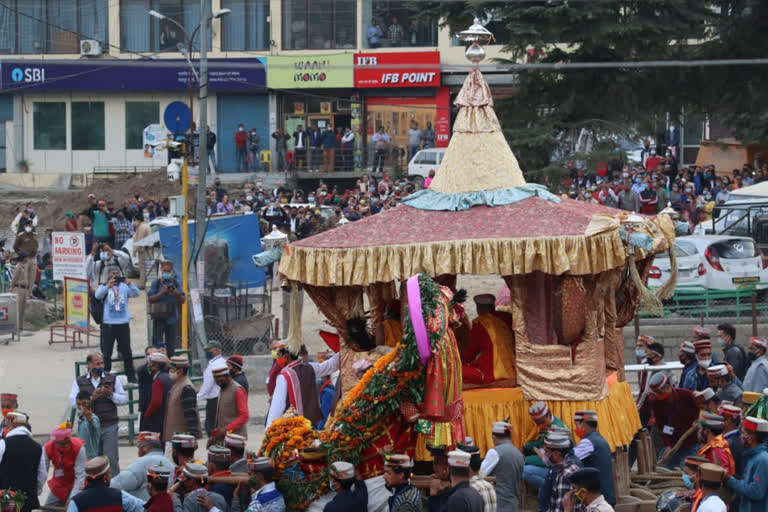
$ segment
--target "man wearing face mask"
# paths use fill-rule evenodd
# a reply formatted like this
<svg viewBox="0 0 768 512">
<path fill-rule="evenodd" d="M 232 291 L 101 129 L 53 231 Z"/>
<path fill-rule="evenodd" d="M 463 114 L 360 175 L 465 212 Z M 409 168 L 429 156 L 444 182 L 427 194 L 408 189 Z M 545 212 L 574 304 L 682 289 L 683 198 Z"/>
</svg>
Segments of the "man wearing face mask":
<svg viewBox="0 0 768 512">
<path fill-rule="evenodd" d="M 148 363 L 149 369 L 153 376 L 153 381 L 151 395 L 151 399 L 146 410 L 142 415 L 145 422 L 145 426 L 148 431 L 162 433 L 163 431 L 163 423 L 168 405 L 168 396 L 173 383 L 168 372 L 168 359 L 166 355 L 161 352 L 155 352 L 150 354 Z"/>
<path fill-rule="evenodd" d="M 585 467 L 606 475 L 613 475 L 613 462 L 610 447 L 605 439 L 597 431 L 598 424 L 597 411 L 576 411 L 574 420 L 576 426 L 574 433 L 581 439 L 574 449 L 574 453 L 583 463 Z M 597 491 L 603 495 L 608 504 L 612 506 L 616 505 L 616 498 L 613 478 L 605 478 L 601 489 L 599 485 Z"/>
<path fill-rule="evenodd" d="M 174 271 L 172 261 L 166 260 L 161 263 L 161 276 L 153 282 L 148 293 L 148 298 L 150 305 L 150 314 L 153 319 L 153 345 L 158 348 L 165 348 L 168 357 L 173 357 L 178 335 L 179 306 L 185 303 L 186 297 Z"/>
<path fill-rule="evenodd" d="M 525 462 L 523 474 L 523 479 L 528 483 L 538 489 L 542 486 L 548 472 L 548 470 L 537 451 L 542 448 L 551 426 L 565 427 L 565 424 L 551 413 L 545 402 L 540 401 L 533 404 L 528 411 L 539 432 L 536 439 L 532 440 L 525 444 L 522 451 L 525 456 Z"/>
<path fill-rule="evenodd" d="M 664 465 L 670 469 L 677 468 L 685 457 L 693 454 L 697 441 L 696 436 L 689 436 L 685 439 L 676 453 L 672 454 L 671 449 L 692 426 L 699 416 L 699 410 L 690 390 L 681 388 L 673 388 L 667 376 L 663 373 L 659 372 L 650 379 L 650 388 L 653 395 L 651 406 L 656 420 L 656 424 L 660 431 L 665 449 L 662 459 L 666 461 Z"/>
<path fill-rule="evenodd" d="M 226 364 L 223 360 L 218 362 L 212 369 L 212 375 L 220 391 L 217 403 L 215 428 L 210 432 L 209 445 L 216 441 L 223 441 L 227 433 L 236 433 L 247 438 L 247 423 L 249 416 L 247 391 L 231 378 Z"/>
<path fill-rule="evenodd" d="M 722 348 L 725 362 L 731 365 L 733 372 L 738 379 L 742 381 L 744 380 L 749 364 L 748 358 L 744 349 L 735 343 L 736 330 L 732 324 L 724 323 L 717 326 L 718 332 L 717 345 Z"/>
<path fill-rule="evenodd" d="M 732 476 L 725 481 L 726 486 L 740 496 L 740 511 L 757 511 L 764 510 L 768 499 L 768 454 L 766 450 L 766 442 L 768 438 L 768 421 L 752 417 L 748 417 L 743 421 L 741 437 L 744 449 L 745 466 L 743 480 Z"/>
<path fill-rule="evenodd" d="M 749 352 L 749 357 L 751 363 L 745 375 L 743 389 L 749 391 L 759 393 L 768 386 L 768 358 L 766 358 L 766 350 L 768 347 L 768 340 L 758 337 L 754 337 L 750 339 Z"/>
<path fill-rule="evenodd" d="M 72 437 L 72 431 L 68 424 L 61 424 L 51 432 L 51 439 L 43 446 L 43 460 L 46 474 L 50 465 L 53 465 L 53 476 L 48 482 L 50 493 L 44 505 L 61 506 L 82 488 L 85 478 L 86 451 L 83 447 L 84 440 Z"/>
<path fill-rule="evenodd" d="M 167 396 L 168 405 L 165 412 L 165 418 L 163 424 L 163 438 L 166 442 L 170 441 L 175 432 L 186 432 L 197 438 L 202 437 L 202 432 L 197 404 L 197 398 L 194 386 L 188 377 L 189 361 L 186 355 L 171 357 L 170 362 L 169 378 L 173 384 Z"/>
<path fill-rule="evenodd" d="M 248 133 L 247 133 L 243 124 L 239 124 L 234 136 L 236 155 L 236 167 L 235 172 L 248 172 L 247 153 Z"/>
<path fill-rule="evenodd" d="M 7 414 L 10 430 L 6 436 L 0 440 L 0 488 L 20 490 L 26 494 L 27 499 L 21 512 L 29 512 L 39 507 L 38 496 L 42 493 L 47 477 L 46 467 L 42 447 L 33 439 L 28 415 L 18 411 L 14 411 Z"/>
<path fill-rule="evenodd" d="M 224 361 L 221 355 L 222 351 L 222 344 L 216 340 L 209 339 L 208 343 L 205 348 L 205 355 L 209 362 L 204 371 L 203 376 L 203 382 L 197 394 L 197 401 L 206 400 L 206 406 L 205 429 L 209 436 L 211 432 L 215 427 L 217 405 L 220 389 L 215 383 L 211 369 Z"/>
<path fill-rule="evenodd" d="M 585 508 L 586 512 L 613 512 L 614 509 L 601 492 L 601 473 L 597 468 L 587 467 L 570 474 L 569 481 L 573 489 L 570 496 L 566 498 L 565 508 L 565 512 L 572 512 L 575 504 L 582 504 Z M 605 480 L 612 480 L 612 478 L 602 479 Z"/>
<path fill-rule="evenodd" d="M 712 354 L 711 347 L 711 340 L 699 340 L 694 342 L 695 354 L 698 363 L 698 367 L 695 371 L 691 371 L 686 377 L 686 382 L 682 383 L 682 387 L 694 391 L 699 391 L 709 387 L 709 379 L 706 371 L 715 361 Z"/>
<path fill-rule="evenodd" d="M 522 479 L 525 460 L 522 454 L 511 442 L 512 425 L 506 422 L 493 422 L 491 435 L 495 447 L 488 450 L 479 470 L 481 477 L 492 476 L 496 477 L 496 494 L 498 509 L 503 510 L 515 511 L 519 510 L 519 498 L 518 493 L 520 481 Z"/>
<path fill-rule="evenodd" d="M 566 508 L 566 497 L 573 489 L 569 479 L 572 474 L 582 469 L 570 460 L 569 455 L 571 447 L 571 441 L 566 435 L 554 433 L 549 433 L 544 442 L 544 453 L 550 464 L 552 483 L 549 496 L 539 496 L 548 502 L 547 512 L 565 512 Z"/>
<path fill-rule="evenodd" d="M 685 388 L 685 384 L 687 379 L 688 374 L 695 371 L 698 366 L 697 360 L 695 356 L 695 349 L 692 341 L 685 341 L 681 346 L 678 356 L 680 363 L 684 365 L 680 378 L 681 387 Z"/>
<path fill-rule="evenodd" d="M 92 410 L 99 419 L 101 430 L 101 453 L 109 457 L 110 463 L 116 474 L 119 473 L 118 428 L 118 415 L 117 406 L 127 404 L 128 400 L 126 393 L 120 380 L 113 375 L 104 372 L 104 360 L 102 355 L 98 352 L 87 355 L 88 374 L 77 378 L 73 384 L 69 398 L 70 406 L 75 407 L 78 394 L 82 391 L 88 392 L 91 396 Z"/>
<path fill-rule="evenodd" d="M 34 284 L 35 280 L 37 255 L 39 250 L 39 244 L 33 223 L 28 219 L 21 224 L 21 232 L 17 235 L 13 245 L 13 250 L 18 254 L 23 252 L 26 256 L 23 266 L 26 268 L 26 273 L 29 278 L 29 283 Z M 31 295 L 31 286 L 27 291 L 28 295 Z"/>
<path fill-rule="evenodd" d="M 720 401 L 727 401 L 731 403 L 736 403 L 741 396 L 742 390 L 732 377 L 727 366 L 723 364 L 711 365 L 707 370 L 710 383 L 714 389 L 716 388 L 716 394 Z"/>
<path fill-rule="evenodd" d="M 94 298 L 104 303 L 103 319 L 101 327 L 102 332 L 101 347 L 104 358 L 106 372 L 110 371 L 113 348 L 116 342 L 119 353 L 123 356 L 123 365 L 128 382 L 137 383 L 133 363 L 130 336 L 130 326 L 131 314 L 128 308 L 128 300 L 139 296 L 140 292 L 134 283 L 130 282 L 126 284 L 125 279 L 121 274 L 121 270 L 115 269 L 110 271 L 110 278 L 106 285 L 101 283 L 94 294 Z"/>
</svg>

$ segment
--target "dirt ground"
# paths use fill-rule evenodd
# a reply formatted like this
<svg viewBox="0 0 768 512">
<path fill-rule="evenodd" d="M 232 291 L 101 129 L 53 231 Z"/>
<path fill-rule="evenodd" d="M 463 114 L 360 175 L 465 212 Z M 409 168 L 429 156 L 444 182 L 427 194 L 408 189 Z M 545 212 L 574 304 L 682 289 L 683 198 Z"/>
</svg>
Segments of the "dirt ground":
<svg viewBox="0 0 768 512">
<path fill-rule="evenodd" d="M 114 201 L 116 206 L 121 206 L 124 199 L 132 198 L 135 193 L 141 193 L 145 199 L 151 198 L 157 200 L 170 196 L 181 194 L 181 188 L 178 182 L 168 182 L 166 171 L 162 170 L 144 174 L 128 175 L 111 178 L 97 178 L 85 188 L 79 189 L 0 189 L 0 221 L 3 225 L 2 229 L 8 229 L 11 221 L 27 202 L 31 202 L 40 218 L 38 229 L 52 228 L 56 230 L 63 229 L 66 220 L 65 213 L 71 211 L 76 214 L 88 207 L 87 196 L 92 193 L 99 199 Z"/>
</svg>

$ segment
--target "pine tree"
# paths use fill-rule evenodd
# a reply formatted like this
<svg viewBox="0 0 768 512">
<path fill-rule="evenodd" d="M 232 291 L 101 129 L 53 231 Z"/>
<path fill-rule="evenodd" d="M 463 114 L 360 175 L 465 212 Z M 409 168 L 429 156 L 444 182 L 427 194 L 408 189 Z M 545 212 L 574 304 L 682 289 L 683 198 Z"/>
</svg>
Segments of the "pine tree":
<svg viewBox="0 0 768 512">
<path fill-rule="evenodd" d="M 683 106 L 705 104 L 707 96 L 699 87 L 705 75 L 700 68 L 653 67 L 649 68 L 614 67 L 571 70 L 527 70 L 519 72 L 516 92 L 509 99 L 498 102 L 498 112 L 509 141 L 530 181 L 545 181 L 546 177 L 558 179 L 565 173 L 557 161 L 551 162 L 553 151 L 564 138 L 573 137 L 583 128 L 592 131 L 602 143 L 595 146 L 595 154 L 586 156 L 586 160 L 594 162 L 611 154 L 616 138 L 634 131 L 642 135 L 664 133 L 667 111 L 676 117 Z M 700 0 L 551 0 L 523 1 L 454 3 L 446 2 L 419 3 L 424 16 L 439 17 L 455 32 L 465 29 L 474 15 L 481 19 L 503 19 L 512 41 L 505 48 L 510 62 L 573 63 L 701 59 L 707 49 L 689 41 L 703 41 L 710 37 L 718 17 L 708 1 Z"/>
</svg>

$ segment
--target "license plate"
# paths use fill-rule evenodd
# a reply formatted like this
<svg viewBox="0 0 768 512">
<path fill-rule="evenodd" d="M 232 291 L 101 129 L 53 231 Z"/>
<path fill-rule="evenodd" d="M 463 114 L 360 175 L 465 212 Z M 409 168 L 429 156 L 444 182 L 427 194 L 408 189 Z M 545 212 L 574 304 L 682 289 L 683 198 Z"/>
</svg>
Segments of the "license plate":
<svg viewBox="0 0 768 512">
<path fill-rule="evenodd" d="M 736 277 L 732 278 L 732 282 L 735 284 L 754 283 L 759 282 L 759 277 L 757 276 L 749 276 L 747 277 Z"/>
</svg>

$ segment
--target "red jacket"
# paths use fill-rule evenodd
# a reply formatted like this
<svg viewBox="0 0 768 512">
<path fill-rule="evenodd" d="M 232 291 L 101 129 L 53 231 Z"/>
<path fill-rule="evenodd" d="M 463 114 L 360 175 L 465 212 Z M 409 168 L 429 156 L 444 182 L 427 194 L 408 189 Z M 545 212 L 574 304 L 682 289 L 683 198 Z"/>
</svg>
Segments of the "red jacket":
<svg viewBox="0 0 768 512">
<path fill-rule="evenodd" d="M 56 448 L 53 440 L 46 441 L 44 448 L 47 456 L 54 468 L 53 476 L 48 482 L 49 490 L 60 500 L 66 502 L 73 487 L 75 482 L 75 476 L 74 469 L 75 461 L 84 443 L 82 439 L 71 437 L 72 449 L 63 454 Z"/>
<path fill-rule="evenodd" d="M 248 135 L 246 131 L 237 131 L 235 134 L 235 142 L 236 148 L 245 148 L 247 143 L 248 137 Z"/>
<path fill-rule="evenodd" d="M 147 512 L 173 512 L 174 509 L 172 499 L 168 492 L 163 492 L 150 497 L 144 506 Z"/>
</svg>

